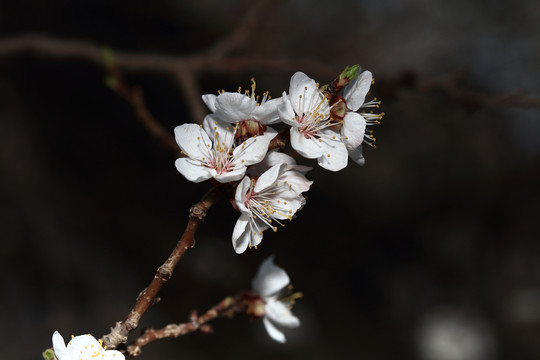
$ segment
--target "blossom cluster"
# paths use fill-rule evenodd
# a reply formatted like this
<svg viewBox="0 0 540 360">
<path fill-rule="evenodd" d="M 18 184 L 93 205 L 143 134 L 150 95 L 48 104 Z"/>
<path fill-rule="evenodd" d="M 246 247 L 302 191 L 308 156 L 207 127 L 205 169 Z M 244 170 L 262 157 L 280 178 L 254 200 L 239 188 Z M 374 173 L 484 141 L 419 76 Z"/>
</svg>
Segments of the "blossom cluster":
<svg viewBox="0 0 540 360">
<path fill-rule="evenodd" d="M 270 229 L 275 231 L 294 216 L 305 204 L 304 194 L 313 183 L 304 176 L 312 168 L 297 164 L 294 158 L 269 146 L 275 137 L 284 134 L 289 138 L 292 149 L 302 157 L 317 160 L 318 165 L 330 171 L 339 171 L 346 167 L 349 158 L 362 166 L 365 161 L 361 151 L 363 142 L 373 146 L 374 139 L 370 130 L 366 130 L 366 125 L 378 124 L 383 114 L 375 114 L 369 109 L 380 106 L 376 99 L 366 102 L 366 97 L 373 80 L 370 71 L 360 72 L 358 65 L 348 68 L 330 84 L 322 87 L 304 73 L 298 72 L 292 76 L 288 93 L 284 91 L 281 97 L 272 100 L 267 91 L 261 97 L 255 94 L 255 82 L 252 78 L 251 90 L 232 92 L 219 91 L 218 95 L 206 94 L 201 97 L 211 112 L 205 118 L 202 125 L 184 124 L 175 128 L 175 137 L 183 156 L 175 161 L 176 169 L 189 180 L 196 183 L 211 179 L 219 183 L 231 183 L 235 189 L 234 204 L 240 215 L 232 234 L 232 242 L 235 252 L 241 253 L 260 244 L 265 230 Z M 288 127 L 279 134 L 272 126 L 280 123 Z"/>
</svg>

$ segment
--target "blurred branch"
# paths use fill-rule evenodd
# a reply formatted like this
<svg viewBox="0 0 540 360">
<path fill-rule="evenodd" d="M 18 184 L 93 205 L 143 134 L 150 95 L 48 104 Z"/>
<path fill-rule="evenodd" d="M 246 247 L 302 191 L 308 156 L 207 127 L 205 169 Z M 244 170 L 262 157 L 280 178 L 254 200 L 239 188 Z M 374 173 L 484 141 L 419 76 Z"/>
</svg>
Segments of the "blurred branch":
<svg viewBox="0 0 540 360">
<path fill-rule="evenodd" d="M 540 108 L 540 97 L 533 96 L 529 96 L 525 94 L 511 94 L 500 96 L 491 95 L 479 92 L 466 86 L 467 81 L 463 72 L 458 72 L 440 79 L 420 81 L 419 88 L 425 91 L 441 91 L 445 93 L 449 96 L 469 106 L 473 106 L 491 108 L 515 107 L 534 108 Z"/>
<path fill-rule="evenodd" d="M 219 317 L 232 317 L 237 313 L 245 312 L 245 303 L 241 294 L 235 297 L 228 297 L 210 309 L 202 316 L 198 316 L 196 311 L 192 311 L 189 322 L 180 324 L 170 324 L 161 329 L 157 329 L 147 328 L 144 332 L 135 342 L 127 347 L 128 354 L 135 357 L 140 355 L 143 347 L 155 341 L 162 339 L 172 339 L 192 332 L 199 331 L 206 333 L 212 332 L 212 328 L 206 323 Z"/>
<path fill-rule="evenodd" d="M 109 66 L 109 76 L 106 77 L 106 84 L 132 106 L 135 115 L 147 131 L 167 149 L 169 150 L 178 157 L 182 157 L 180 150 L 174 138 L 153 116 L 148 109 L 144 98 L 142 89 L 138 86 L 130 87 L 123 76 L 119 68 L 112 62 Z"/>
<path fill-rule="evenodd" d="M 140 293 L 133 308 L 125 320 L 117 322 L 114 328 L 111 328 L 111 332 L 103 337 L 104 345 L 112 349 L 116 348 L 119 344 L 127 342 L 127 338 L 130 332 L 138 326 L 139 321 L 142 316 L 154 302 L 159 291 L 166 281 L 171 277 L 176 265 L 185 252 L 193 247 L 195 243 L 195 234 L 199 226 L 204 220 L 207 210 L 225 193 L 225 185 L 219 185 L 211 189 L 203 196 L 201 200 L 190 209 L 189 220 L 185 230 L 177 245 L 166 261 L 158 268 L 154 277 L 147 288 Z"/>
</svg>

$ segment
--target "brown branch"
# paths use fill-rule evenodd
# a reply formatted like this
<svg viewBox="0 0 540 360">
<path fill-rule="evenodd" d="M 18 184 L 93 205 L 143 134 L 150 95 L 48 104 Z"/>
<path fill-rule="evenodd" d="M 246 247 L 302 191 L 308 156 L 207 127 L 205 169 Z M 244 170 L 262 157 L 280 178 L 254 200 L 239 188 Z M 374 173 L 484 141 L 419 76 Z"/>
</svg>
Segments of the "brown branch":
<svg viewBox="0 0 540 360">
<path fill-rule="evenodd" d="M 278 134 L 278 135 L 271 140 L 268 149 L 268 151 L 272 150 L 276 148 L 284 149 L 286 146 L 290 138 L 290 132 L 291 126 L 285 126 Z"/>
<path fill-rule="evenodd" d="M 125 80 L 122 74 L 116 65 L 109 65 L 109 76 L 106 81 L 109 87 L 119 95 L 132 106 L 135 116 L 143 126 L 157 141 L 161 143 L 163 147 L 172 152 L 175 156 L 179 157 L 183 156 L 174 138 L 154 117 L 150 112 L 147 106 L 144 98 L 142 89 L 138 86 L 130 87 Z"/>
<path fill-rule="evenodd" d="M 111 328 L 111 332 L 103 337 L 104 345 L 112 349 L 116 348 L 119 344 L 127 342 L 127 338 L 130 332 L 137 327 L 140 319 L 143 315 L 153 303 L 160 289 L 171 276 L 176 265 L 185 252 L 194 246 L 195 242 L 195 234 L 199 226 L 204 220 L 207 211 L 225 191 L 225 185 L 212 187 L 203 197 L 203 198 L 190 209 L 189 220 L 185 230 L 177 245 L 166 261 L 159 267 L 154 277 L 146 289 L 140 293 L 133 308 L 125 320 L 117 322 L 114 328 Z"/>
<path fill-rule="evenodd" d="M 231 33 L 206 51 L 204 52 L 214 58 L 222 58 L 222 57 L 243 45 L 248 39 L 259 22 L 262 12 L 271 1 L 269 0 L 260 0 L 253 2 L 252 6 L 248 9 L 243 18 Z"/>
<path fill-rule="evenodd" d="M 245 304 L 242 294 L 235 297 L 227 297 L 218 304 L 211 308 L 206 313 L 199 317 L 195 311 L 191 314 L 189 322 L 180 324 L 170 324 L 161 329 L 157 329 L 147 328 L 144 332 L 135 342 L 127 347 L 128 354 L 135 357 L 140 355 L 143 347 L 155 341 L 162 339 L 172 339 L 196 331 L 211 332 L 212 328 L 206 323 L 219 317 L 225 316 L 230 318 L 236 314 L 245 311 Z"/>
</svg>

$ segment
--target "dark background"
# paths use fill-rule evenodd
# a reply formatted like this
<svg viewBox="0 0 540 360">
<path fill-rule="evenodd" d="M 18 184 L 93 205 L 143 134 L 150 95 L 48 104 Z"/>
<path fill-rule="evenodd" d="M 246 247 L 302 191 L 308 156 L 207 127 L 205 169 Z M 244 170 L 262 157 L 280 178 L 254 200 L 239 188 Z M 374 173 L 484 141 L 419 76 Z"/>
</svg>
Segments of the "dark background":
<svg viewBox="0 0 540 360">
<path fill-rule="evenodd" d="M 315 166 L 309 177 L 315 181 L 306 206 L 297 219 L 275 234 L 268 231 L 259 249 L 236 255 L 229 240 L 237 215 L 225 201 L 213 207 L 197 235 L 198 243 L 185 257 L 161 293 L 162 301 L 143 317 L 140 328 L 185 321 L 191 309 L 205 310 L 226 296 L 248 288 L 260 262 L 272 253 L 305 297 L 293 308 L 303 325 L 289 333 L 287 346 L 268 339 L 260 322 L 240 317 L 215 321 L 213 335 L 190 334 L 179 339 L 153 344 L 144 349 L 141 359 L 219 358 L 224 359 L 327 358 L 460 360 L 540 358 L 540 248 L 538 226 L 540 211 L 540 110 L 483 106 L 467 99 L 470 91 L 490 95 L 540 94 L 540 5 L 535 1 L 346 1 L 318 2 L 294 0 L 271 3 L 246 44 L 237 54 L 286 59 L 311 58 L 335 68 L 336 76 L 345 65 L 357 63 L 373 72 L 377 81 L 372 90 L 383 102 L 384 122 L 376 128 L 377 149 L 366 148 L 366 166 L 351 166 L 335 174 Z M 103 84 L 104 69 L 86 62 L 20 54 L 0 57 L 0 171 L 1 353 L 5 359 L 39 359 L 56 329 L 68 336 L 90 332 L 98 338 L 127 314 L 137 296 L 178 241 L 187 220 L 188 210 L 210 185 L 189 183 L 174 169 L 174 156 L 162 149 L 137 122 L 129 105 Z M 230 33 L 249 6 L 251 1 L 30 1 L 0 3 L 0 33 L 3 38 L 16 34 L 36 33 L 109 45 L 113 49 L 185 55 L 206 48 Z M 176 79 L 154 72 L 125 73 L 130 84 L 142 85 L 150 110 L 168 130 L 192 120 Z M 275 97 L 288 88 L 291 72 L 261 70 L 230 73 L 207 72 L 200 82 L 203 94 L 249 86 L 249 77 L 256 76 L 259 91 L 269 90 Z M 419 86 L 442 77 L 454 79 L 463 94 Z M 316 78 L 323 84 L 331 78 Z"/>
</svg>

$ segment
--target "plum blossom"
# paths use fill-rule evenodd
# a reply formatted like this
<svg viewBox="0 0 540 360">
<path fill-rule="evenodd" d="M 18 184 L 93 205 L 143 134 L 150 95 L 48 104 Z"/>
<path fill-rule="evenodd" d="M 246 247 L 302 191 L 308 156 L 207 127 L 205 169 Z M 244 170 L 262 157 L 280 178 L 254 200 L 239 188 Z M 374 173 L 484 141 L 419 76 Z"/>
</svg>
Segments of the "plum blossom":
<svg viewBox="0 0 540 360">
<path fill-rule="evenodd" d="M 340 133 L 336 129 L 336 123 L 332 122 L 330 116 L 330 107 L 327 99 L 313 79 L 301 72 L 297 72 L 291 77 L 289 94 L 283 93 L 282 101 L 278 108 L 279 114 L 283 122 L 291 126 L 290 134 L 292 147 L 301 155 L 307 158 L 316 159 L 321 167 L 333 171 L 339 171 L 347 166 L 348 153 L 345 145 L 342 141 Z"/>
<path fill-rule="evenodd" d="M 240 86 L 237 92 L 225 92 L 223 89 L 218 96 L 211 94 L 206 94 L 201 97 L 213 114 L 207 115 L 210 120 L 224 122 L 237 125 L 237 137 L 248 137 L 256 134 L 261 135 L 265 134 L 274 136 L 278 133 L 267 125 L 279 122 L 279 117 L 277 107 L 281 100 L 279 99 L 271 99 L 268 92 L 263 93 L 263 97 L 257 96 L 255 92 L 256 83 L 252 77 L 251 93 L 248 89 L 242 94 Z"/>
<path fill-rule="evenodd" d="M 52 338 L 54 352 L 57 359 L 60 360 L 91 360 L 95 359 L 110 360 L 124 360 L 125 358 L 123 354 L 116 350 L 107 350 L 102 345 L 102 340 L 96 340 L 92 335 L 83 335 L 72 337 L 67 346 L 65 345 L 65 341 L 58 331 L 55 331 Z"/>
<path fill-rule="evenodd" d="M 374 147 L 373 143 L 375 140 L 370 129 L 366 131 L 366 125 L 380 124 L 380 120 L 384 115 L 384 113 L 378 114 L 371 112 L 359 112 L 360 110 L 374 107 L 379 108 L 380 102 L 375 99 L 366 103 L 365 100 L 367 94 L 373 81 L 372 75 L 370 71 L 365 71 L 360 74 L 344 88 L 343 98 L 346 103 L 347 109 L 346 115 L 343 119 L 343 124 L 341 130 L 341 136 L 346 147 L 350 158 L 358 164 L 363 165 L 365 160 L 362 154 L 362 143 L 365 142 Z"/>
<path fill-rule="evenodd" d="M 207 120 L 203 129 L 202 125 L 192 124 L 184 124 L 175 128 L 175 138 L 183 153 L 187 157 L 177 159 L 175 163 L 177 170 L 189 180 L 193 182 L 200 182 L 212 178 L 222 183 L 240 180 L 244 176 L 247 166 L 260 162 L 266 154 L 270 140 L 270 136 L 255 136 L 237 144 L 234 139 L 236 127 L 231 128 L 216 121 L 212 126 Z"/>
<path fill-rule="evenodd" d="M 276 232 L 279 226 L 284 226 L 283 220 L 291 220 L 295 213 L 305 205 L 305 199 L 299 192 L 308 190 L 311 183 L 301 173 L 291 169 L 287 163 L 281 163 L 273 166 L 257 178 L 248 176 L 244 177 L 237 187 L 235 195 L 235 203 L 241 214 L 233 230 L 232 243 L 236 252 L 240 254 L 250 247 L 259 245 L 263 237 L 263 231 L 271 227 Z"/>
<path fill-rule="evenodd" d="M 274 264 L 274 257 L 271 256 L 261 264 L 257 273 L 252 282 L 253 291 L 262 297 L 265 303 L 264 310 L 263 324 L 270 337 L 274 340 L 281 343 L 285 343 L 286 339 L 284 334 L 280 328 L 295 328 L 301 325 L 298 318 L 292 314 L 289 307 L 293 304 L 296 298 L 301 297 L 300 293 L 294 294 L 285 299 L 279 299 L 278 297 L 289 284 L 290 280 L 288 274 L 281 268 Z"/>
</svg>

